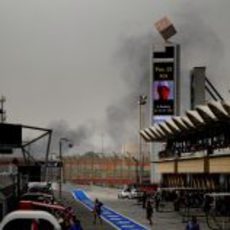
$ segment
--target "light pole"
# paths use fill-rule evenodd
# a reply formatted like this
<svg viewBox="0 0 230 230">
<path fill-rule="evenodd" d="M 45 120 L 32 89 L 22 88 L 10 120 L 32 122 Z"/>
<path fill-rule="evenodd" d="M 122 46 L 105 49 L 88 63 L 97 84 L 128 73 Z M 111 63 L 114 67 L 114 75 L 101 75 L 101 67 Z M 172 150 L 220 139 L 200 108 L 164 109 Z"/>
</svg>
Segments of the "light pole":
<svg viewBox="0 0 230 230">
<path fill-rule="evenodd" d="M 69 147 L 72 147 L 71 141 L 69 139 L 62 137 L 61 139 L 60 137 L 59 144 L 59 158 L 60 162 L 59 169 L 59 199 L 62 200 L 62 185 L 64 176 L 63 163 L 62 148 L 62 143 L 65 142 L 69 143 Z"/>
<path fill-rule="evenodd" d="M 143 177 L 144 161 L 144 157 L 142 153 L 142 140 L 139 134 L 138 138 L 139 136 L 139 182 L 141 185 Z M 146 104 L 147 102 L 147 96 L 141 95 L 140 94 L 138 102 L 139 108 L 139 130 L 143 129 L 142 128 L 142 106 Z"/>
</svg>

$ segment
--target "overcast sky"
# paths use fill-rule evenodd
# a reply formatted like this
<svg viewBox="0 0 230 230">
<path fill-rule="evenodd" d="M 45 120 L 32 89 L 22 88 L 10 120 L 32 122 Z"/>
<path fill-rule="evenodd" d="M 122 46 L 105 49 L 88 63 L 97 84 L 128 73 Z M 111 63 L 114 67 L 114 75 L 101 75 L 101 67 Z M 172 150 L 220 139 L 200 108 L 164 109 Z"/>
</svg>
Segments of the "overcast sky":
<svg viewBox="0 0 230 230">
<path fill-rule="evenodd" d="M 164 16 L 168 16 L 175 26 L 178 32 L 171 41 L 181 44 L 181 79 L 183 103 L 182 112 L 188 107 L 189 70 L 194 66 L 207 66 L 207 75 L 225 98 L 229 99 L 229 62 L 230 58 L 229 33 L 229 19 L 230 0 L 224 0 L 119 0 L 0 0 L 0 93 L 6 97 L 7 122 L 44 127 L 52 127 L 56 133 L 57 138 L 64 135 L 74 139 L 78 146 L 92 148 L 96 151 L 113 143 L 115 146 L 135 139 L 138 126 L 137 98 L 140 93 L 148 94 L 149 66 L 149 52 L 153 43 L 163 42 L 152 24 Z"/>
</svg>

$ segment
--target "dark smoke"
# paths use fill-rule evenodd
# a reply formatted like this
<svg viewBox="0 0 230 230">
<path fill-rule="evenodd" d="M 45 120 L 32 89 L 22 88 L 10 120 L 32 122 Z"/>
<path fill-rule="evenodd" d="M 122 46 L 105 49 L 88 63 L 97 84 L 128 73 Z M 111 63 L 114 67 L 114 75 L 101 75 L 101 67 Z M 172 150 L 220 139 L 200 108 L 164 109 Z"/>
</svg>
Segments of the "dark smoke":
<svg viewBox="0 0 230 230">
<path fill-rule="evenodd" d="M 139 36 L 131 36 L 122 40 L 119 48 L 113 57 L 112 60 L 116 67 L 121 70 L 120 74 L 127 89 L 126 94 L 122 99 L 117 91 L 118 99 L 112 103 L 106 110 L 106 120 L 102 124 L 97 121 L 92 121 L 87 124 L 84 124 L 76 128 L 69 127 L 65 121 L 56 121 L 48 126 L 54 130 L 51 151 L 58 151 L 58 141 L 60 137 L 64 136 L 72 140 L 77 145 L 84 146 L 85 143 L 89 150 L 93 150 L 92 138 L 96 135 L 96 130 L 98 127 L 103 128 L 104 135 L 108 137 L 111 151 L 121 151 L 121 145 L 130 142 L 138 143 L 138 130 L 139 126 L 138 119 L 138 106 L 137 101 L 140 94 L 149 96 L 150 64 L 150 56 L 153 43 L 154 44 L 164 44 L 159 34 L 154 29 L 154 35 L 150 33 Z M 218 35 L 215 31 L 215 25 L 210 25 L 206 23 L 201 19 L 200 15 L 204 9 L 189 8 L 185 5 L 172 14 L 173 22 L 178 33 L 170 40 L 181 45 L 181 115 L 185 110 L 189 109 L 189 104 L 190 98 L 189 94 L 190 74 L 191 69 L 196 66 L 207 66 L 207 75 L 212 82 L 218 87 L 219 78 L 215 76 L 223 77 L 220 73 L 222 57 L 224 53 L 224 47 Z M 145 127 L 149 127 L 149 97 L 148 102 L 145 108 Z"/>
<path fill-rule="evenodd" d="M 83 145 L 84 147 L 84 143 L 87 143 L 88 139 L 92 136 L 92 132 L 91 132 L 93 125 L 94 127 L 93 121 L 90 125 L 90 123 L 82 125 L 80 125 L 76 128 L 70 128 L 66 121 L 54 121 L 56 122 L 52 122 L 49 126 L 49 128 L 53 129 L 52 144 L 52 148 L 54 151 L 58 151 L 57 150 L 58 143 L 61 137 L 64 137 L 68 139 L 73 143 L 76 148 L 76 150 L 79 145 Z"/>
<path fill-rule="evenodd" d="M 59 144 L 60 138 L 65 138 L 69 140 L 69 142 L 63 142 L 62 147 L 63 153 L 71 151 L 75 153 L 81 153 L 88 150 L 88 149 L 92 150 L 94 146 L 90 143 L 90 139 L 93 135 L 92 129 L 93 131 L 94 129 L 95 124 L 92 120 L 87 124 L 81 125 L 76 128 L 71 128 L 66 121 L 62 120 L 59 121 L 54 121 L 49 124 L 48 129 L 52 129 L 52 137 L 50 149 L 50 153 L 54 153 L 58 154 L 59 152 Z M 33 156 L 39 155 L 40 156 L 45 156 L 46 149 L 48 141 L 47 137 L 40 140 L 31 145 L 29 149 Z M 72 151 L 70 147 L 74 149 Z"/>
<path fill-rule="evenodd" d="M 106 131 L 111 137 L 117 149 L 121 149 L 121 145 L 129 142 L 134 143 L 138 143 L 139 117 L 138 103 L 138 99 L 139 95 L 149 95 L 150 69 L 150 54 L 152 42 L 152 34 L 146 34 L 139 37 L 130 37 L 124 40 L 120 48 L 114 57 L 115 62 L 121 71 L 122 78 L 127 88 L 127 93 L 125 97 L 120 99 L 115 103 L 114 103 L 107 108 L 107 117 L 105 125 Z M 147 125 L 149 104 L 148 102 L 143 109 L 146 112 L 142 114 L 145 119 L 145 125 Z"/>
<path fill-rule="evenodd" d="M 144 94 L 149 96 L 150 64 L 150 53 L 154 44 L 163 45 L 164 42 L 160 35 L 155 31 L 154 35 L 149 33 L 142 36 L 130 37 L 123 41 L 120 48 L 115 56 L 116 64 L 122 69 L 121 73 L 124 81 L 128 88 L 126 96 L 107 108 L 107 119 L 106 123 L 107 131 L 117 145 L 118 146 L 129 141 L 137 143 L 138 127 L 138 109 L 137 102 L 139 94 Z M 183 115 L 186 110 L 190 108 L 190 97 L 189 93 L 190 87 L 190 72 L 194 66 L 207 66 L 207 75 L 212 82 L 218 87 L 218 82 L 217 77 L 221 68 L 221 58 L 224 53 L 224 47 L 218 35 L 214 30 L 213 25 L 208 25 L 201 19 L 200 14 L 203 9 L 189 8 L 185 6 L 175 12 L 175 22 L 173 22 L 178 32 L 176 36 L 172 38 L 171 41 L 181 45 L 181 74 L 180 78 L 181 100 L 181 114 Z M 145 117 L 146 127 L 150 126 L 149 119 L 149 105 L 150 101 L 148 100 Z"/>
<path fill-rule="evenodd" d="M 120 152 L 122 145 L 128 143 L 126 142 L 138 143 L 139 116 L 138 105 L 138 99 L 139 95 L 149 95 L 149 83 L 150 77 L 149 73 L 150 67 L 150 53 L 152 42 L 152 36 L 149 34 L 138 37 L 131 37 L 124 40 L 121 44 L 120 48 L 114 56 L 112 61 L 121 71 L 122 78 L 127 88 L 127 94 L 122 98 L 118 94 L 118 100 L 113 102 L 106 110 L 106 119 L 101 123 L 98 121 L 91 121 L 86 125 L 82 125 L 72 130 L 65 121 L 56 121 L 48 126 L 53 129 L 52 151 L 57 151 L 58 141 L 63 136 L 74 141 L 75 145 L 80 146 L 79 151 L 83 151 L 82 146 L 86 145 L 88 150 L 94 150 L 93 138 L 96 136 L 97 141 L 96 145 L 101 147 L 106 152 Z M 147 126 L 149 102 L 145 107 L 143 116 L 145 116 L 145 126 Z M 99 134 L 99 130 L 104 133 Z"/>
<path fill-rule="evenodd" d="M 181 98 L 184 98 L 181 102 L 181 113 L 190 108 L 190 97 L 189 93 L 190 85 L 190 72 L 194 66 L 206 66 L 206 70 L 207 76 L 220 92 L 222 94 L 220 89 L 223 88 L 219 83 L 219 79 L 224 77 L 222 71 L 220 71 L 224 54 L 224 49 L 223 44 L 220 38 L 215 29 L 215 25 L 205 23 L 205 21 L 201 18 L 201 14 L 204 9 L 194 8 L 189 8 L 185 6 L 176 13 L 176 18 L 175 25 L 178 31 L 177 35 L 172 39 L 177 43 L 181 45 Z"/>
</svg>

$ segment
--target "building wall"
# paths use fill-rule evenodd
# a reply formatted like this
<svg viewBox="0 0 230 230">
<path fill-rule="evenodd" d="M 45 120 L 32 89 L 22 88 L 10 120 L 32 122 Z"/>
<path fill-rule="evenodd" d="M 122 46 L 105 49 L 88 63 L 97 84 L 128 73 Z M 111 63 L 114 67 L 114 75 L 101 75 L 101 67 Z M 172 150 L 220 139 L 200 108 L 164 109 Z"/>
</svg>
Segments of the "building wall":
<svg viewBox="0 0 230 230">
<path fill-rule="evenodd" d="M 168 161 L 164 161 L 157 163 L 159 169 L 159 173 L 199 173 L 203 173 L 204 171 L 204 158 L 193 159 L 191 158 L 192 159 L 175 160 Z"/>
<path fill-rule="evenodd" d="M 204 159 L 202 158 L 200 159 L 191 159 L 178 161 L 177 172 L 180 173 L 203 173 L 204 171 Z"/>
<path fill-rule="evenodd" d="M 211 174 L 212 173 L 230 173 L 230 156 L 227 156 L 223 157 L 214 157 L 209 159 L 209 164 Z"/>
<path fill-rule="evenodd" d="M 175 160 L 169 161 L 160 161 L 157 163 L 158 167 L 158 173 L 230 173 L 230 155 L 225 155 L 227 156 L 212 156 L 207 159 L 207 162 L 205 162 L 205 158 L 197 158 L 181 159 L 176 162 Z M 207 164 L 208 171 L 205 170 L 205 164 Z"/>
<path fill-rule="evenodd" d="M 191 73 L 191 84 L 190 88 L 191 94 L 191 109 L 194 109 L 196 105 L 203 104 L 205 103 L 205 79 L 206 73 L 205 75 L 206 68 L 204 67 L 194 67 Z"/>
<path fill-rule="evenodd" d="M 158 167 L 159 171 L 158 172 L 162 175 L 163 179 L 161 180 L 162 186 L 167 187 L 191 187 L 199 189 L 207 189 L 211 191 L 217 190 L 220 191 L 229 191 L 230 187 L 230 155 L 221 155 L 217 156 L 213 155 L 208 158 L 207 157 L 197 158 L 181 159 L 176 161 L 174 160 L 167 160 L 155 163 Z"/>
<path fill-rule="evenodd" d="M 157 163 L 159 171 L 157 172 L 162 173 L 230 173 L 230 156 L 225 156 L 221 155 L 223 156 L 212 156 L 207 159 L 207 163 L 208 171 L 205 171 L 205 158 L 198 158 L 182 159 L 178 160 L 177 165 L 178 166 L 174 165 L 177 163 L 173 160 L 171 161 L 160 161 Z"/>
<path fill-rule="evenodd" d="M 93 157 L 83 156 L 79 156 L 77 157 L 69 157 L 64 159 L 64 173 L 65 179 L 70 181 L 100 184 L 107 184 L 122 185 L 127 183 L 127 182 L 131 183 L 135 183 L 137 178 L 136 169 L 137 171 L 137 166 L 135 162 L 131 158 L 125 157 L 118 157 L 114 156 L 106 157 L 99 157 L 91 156 Z M 150 164 L 149 160 L 145 160 L 144 169 L 144 180 L 149 180 L 150 176 Z"/>
<path fill-rule="evenodd" d="M 173 161 L 168 161 L 166 162 L 162 162 L 158 163 L 158 172 L 162 174 L 163 173 L 175 173 L 175 162 Z"/>
</svg>

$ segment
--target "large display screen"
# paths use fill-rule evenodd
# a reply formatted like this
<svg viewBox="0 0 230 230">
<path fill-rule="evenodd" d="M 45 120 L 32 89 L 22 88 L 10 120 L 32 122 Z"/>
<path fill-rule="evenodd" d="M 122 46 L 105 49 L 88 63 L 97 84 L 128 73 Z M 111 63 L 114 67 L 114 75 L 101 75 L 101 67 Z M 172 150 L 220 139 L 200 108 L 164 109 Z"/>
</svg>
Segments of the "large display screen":
<svg viewBox="0 0 230 230">
<path fill-rule="evenodd" d="M 179 77 L 179 63 L 180 59 L 179 55 L 180 53 L 180 49 L 179 45 L 175 44 L 166 44 L 161 47 L 156 45 L 153 50 L 152 57 L 152 71 L 151 82 L 152 82 L 150 90 L 151 98 L 152 102 L 151 104 L 152 124 L 163 122 L 171 118 L 171 116 L 178 114 L 179 109 L 178 107 L 180 103 L 180 96 L 178 91 Z"/>
<path fill-rule="evenodd" d="M 152 87 L 153 109 L 153 116 L 166 115 L 166 116 L 175 114 L 174 107 L 174 99 L 175 95 L 174 94 L 175 90 L 174 81 L 174 63 L 172 62 L 158 62 L 160 63 L 155 62 L 154 64 L 153 62 L 153 82 Z"/>
<path fill-rule="evenodd" d="M 167 120 L 168 120 L 172 117 L 171 116 L 161 115 L 157 116 L 157 115 L 153 117 L 152 123 L 154 124 L 164 122 Z"/>
<path fill-rule="evenodd" d="M 167 80 L 174 80 L 174 63 L 172 62 L 155 62 L 154 64 L 153 62 L 154 78 L 155 81 L 160 80 L 162 81 Z"/>
<path fill-rule="evenodd" d="M 5 146 L 14 147 L 20 147 L 22 143 L 22 126 L 20 125 L 8 124 L 4 123 L 0 123 L 0 148 Z"/>
</svg>

